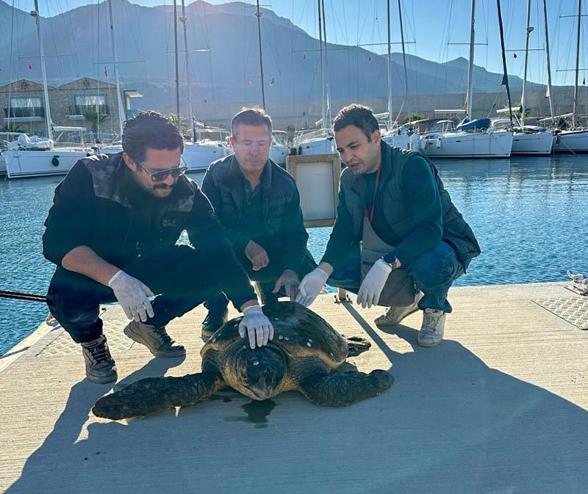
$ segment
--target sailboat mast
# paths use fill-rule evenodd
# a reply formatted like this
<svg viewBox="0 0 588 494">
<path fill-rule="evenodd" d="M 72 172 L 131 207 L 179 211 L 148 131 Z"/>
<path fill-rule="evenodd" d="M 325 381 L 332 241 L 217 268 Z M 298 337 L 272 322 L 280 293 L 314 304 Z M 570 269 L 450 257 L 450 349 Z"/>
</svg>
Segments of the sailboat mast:
<svg viewBox="0 0 588 494">
<path fill-rule="evenodd" d="M 112 51 L 115 79 L 115 83 L 117 98 L 118 115 L 119 125 L 119 134 L 122 138 L 124 122 L 123 114 L 124 112 L 124 108 L 122 100 L 118 68 L 118 64 L 115 40 L 114 29 L 113 15 L 112 8 L 112 1 L 108 0 L 108 8 L 109 12 L 110 28 Z"/>
<path fill-rule="evenodd" d="M 472 0 L 471 13 L 471 20 L 470 43 L 469 59 L 468 76 L 468 86 L 466 100 L 467 105 L 466 110 L 466 114 L 469 120 L 472 116 L 472 109 L 473 107 L 472 102 L 473 76 L 474 58 L 475 36 L 475 8 L 476 0 Z"/>
<path fill-rule="evenodd" d="M 46 72 L 44 49 L 42 39 L 38 4 L 38 0 L 34 0 L 35 10 L 31 14 L 35 19 L 38 39 L 43 86 L 44 101 L 46 122 L 48 135 L 48 139 L 53 140 L 52 122 L 49 102 L 48 87 Z"/>
<path fill-rule="evenodd" d="M 259 56 L 260 72 L 261 84 L 262 106 L 265 111 L 266 107 L 265 92 L 264 79 L 263 60 L 262 51 L 261 28 L 261 16 L 259 0 L 255 3 L 257 4 L 257 11 L 256 13 L 258 29 L 258 36 Z"/>
<path fill-rule="evenodd" d="M 572 122 L 572 129 L 575 129 L 576 125 L 577 104 L 578 96 L 578 86 L 579 68 L 580 46 L 580 41 L 582 9 L 582 0 L 578 0 L 578 8 L 577 31 L 577 44 L 576 57 L 575 76 L 574 95 L 573 99 Z"/>
<path fill-rule="evenodd" d="M 506 87 L 509 112 L 510 127 L 512 128 L 513 124 L 512 104 L 509 84 L 507 67 L 503 25 L 502 17 L 500 0 L 497 0 L 497 10 L 499 26 L 500 37 L 501 43 L 501 52 L 503 65 L 504 83 Z"/>
<path fill-rule="evenodd" d="M 388 113 L 387 126 L 389 132 L 392 128 L 392 71 L 391 48 L 391 21 L 390 4 L 390 0 L 387 0 L 387 55 L 388 69 L 387 73 L 388 77 L 388 90 L 387 109 Z"/>
<path fill-rule="evenodd" d="M 401 0 L 398 0 L 399 18 L 400 26 L 401 42 L 403 58 L 403 62 L 405 85 L 404 99 L 401 106 L 399 112 L 399 116 L 403 109 L 406 102 L 408 98 L 408 93 L 409 89 L 408 84 L 408 78 L 406 58 L 405 41 L 404 37 L 403 22 L 403 18 L 401 4 Z"/>
<path fill-rule="evenodd" d="M 322 127 L 326 129 L 326 108 L 325 85 L 324 63 L 323 60 L 323 41 L 322 18 L 322 13 L 321 0 L 317 0 L 318 8 L 318 16 L 319 38 L 320 71 L 321 92 L 322 112 L 321 119 Z"/>
<path fill-rule="evenodd" d="M 547 58 L 547 65 L 548 85 L 547 87 L 549 104 L 550 108 L 550 114 L 553 125 L 554 122 L 554 114 L 552 98 L 552 84 L 551 75 L 550 52 L 549 46 L 548 23 L 548 17 L 547 13 L 546 0 L 543 0 L 544 19 L 545 27 L 546 54 Z"/>
<path fill-rule="evenodd" d="M 175 68 L 176 97 L 176 114 L 178 121 L 178 126 L 180 126 L 180 112 L 179 89 L 179 73 L 178 50 L 177 22 L 177 0 L 173 0 L 173 14 L 174 20 L 173 24 L 174 26 L 174 46 Z"/>
<path fill-rule="evenodd" d="M 183 26 L 183 33 L 185 52 L 186 78 L 187 88 L 188 106 L 190 125 L 192 132 L 192 142 L 196 142 L 196 130 L 193 112 L 193 105 L 191 89 L 191 74 L 190 55 L 187 34 L 187 18 L 185 10 L 185 1 L 181 0 L 182 16 L 180 20 Z"/>
<path fill-rule="evenodd" d="M 526 103 L 525 99 L 526 93 L 527 75 L 528 61 L 528 55 L 529 41 L 530 35 L 533 29 L 530 25 L 531 5 L 531 0 L 527 0 L 527 10 L 526 33 L 525 52 L 524 69 L 524 73 L 522 90 L 521 101 L 521 126 L 524 127 L 524 123 L 526 107 Z"/>
<path fill-rule="evenodd" d="M 329 85 L 328 70 L 328 60 L 327 45 L 326 22 L 326 16 L 325 11 L 324 0 L 321 0 L 322 10 L 323 41 L 324 47 L 324 61 L 325 83 L 325 110 L 326 122 L 323 128 L 330 129 L 331 125 L 330 93 Z"/>
</svg>

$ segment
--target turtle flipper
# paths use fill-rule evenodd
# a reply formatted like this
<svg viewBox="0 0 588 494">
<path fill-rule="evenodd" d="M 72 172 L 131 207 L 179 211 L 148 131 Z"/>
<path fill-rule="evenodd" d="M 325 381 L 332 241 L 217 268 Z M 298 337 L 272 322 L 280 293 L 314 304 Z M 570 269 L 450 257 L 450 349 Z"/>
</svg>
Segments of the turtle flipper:
<svg viewBox="0 0 588 494">
<path fill-rule="evenodd" d="M 116 420 L 137 416 L 146 415 L 157 411 L 180 406 L 190 406 L 209 397 L 224 386 L 224 382 L 218 373 L 211 372 L 205 372 L 178 377 L 155 377 L 143 379 L 133 383 L 119 391 L 103 397 L 98 400 L 92 410 L 95 416 Z"/>
<path fill-rule="evenodd" d="M 388 372 L 381 370 L 375 370 L 368 374 L 356 371 L 350 372 L 337 372 L 330 374 L 318 374 L 308 377 L 300 386 L 300 391 L 311 401 L 319 406 L 345 407 L 366 399 L 376 396 L 391 387 L 394 379 Z"/>
<path fill-rule="evenodd" d="M 353 336 L 349 337 L 345 337 L 347 341 L 348 347 L 348 356 L 352 357 L 360 354 L 366 351 L 371 347 L 371 343 L 367 339 L 357 336 Z"/>
</svg>

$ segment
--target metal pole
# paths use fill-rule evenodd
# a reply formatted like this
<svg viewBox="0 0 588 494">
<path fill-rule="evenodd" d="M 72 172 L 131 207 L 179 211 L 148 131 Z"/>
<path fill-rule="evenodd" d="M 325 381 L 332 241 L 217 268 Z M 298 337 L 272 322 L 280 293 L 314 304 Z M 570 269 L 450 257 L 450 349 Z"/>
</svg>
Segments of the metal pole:
<svg viewBox="0 0 588 494">
<path fill-rule="evenodd" d="M 321 93 L 322 107 L 322 113 L 321 120 L 323 128 L 326 128 L 326 108 L 325 85 L 324 63 L 323 60 L 323 37 L 322 22 L 322 15 L 321 0 L 317 0 L 318 6 L 318 15 L 319 37 L 320 68 Z"/>
<path fill-rule="evenodd" d="M 391 48 L 391 23 L 390 4 L 390 0 L 387 0 L 387 50 L 388 72 L 387 71 L 388 79 L 388 94 L 387 109 L 388 111 L 387 128 L 389 132 L 392 128 L 392 71 Z"/>
<path fill-rule="evenodd" d="M 176 91 L 176 111 L 178 122 L 178 127 L 180 127 L 180 111 L 179 88 L 179 73 L 178 50 L 177 22 L 177 0 L 173 0 L 174 32 L 174 45 L 175 67 Z"/>
<path fill-rule="evenodd" d="M 182 16 L 180 19 L 183 25 L 183 34 L 185 49 L 186 78 L 187 82 L 188 110 L 189 110 L 190 126 L 192 130 L 192 142 L 196 142 L 196 134 L 193 110 L 193 105 L 191 89 L 191 71 L 190 58 L 187 34 L 187 18 L 185 10 L 185 1 L 181 0 L 182 12 Z"/>
<path fill-rule="evenodd" d="M 35 19 L 39 46 L 41 67 L 42 75 L 45 111 L 46 122 L 48 135 L 48 139 L 52 140 L 53 138 L 51 113 L 50 109 L 46 71 L 44 50 L 43 45 L 41 32 L 39 11 L 38 4 L 38 0 L 34 1 L 35 10 L 31 14 Z"/>
<path fill-rule="evenodd" d="M 526 90 L 527 77 L 528 57 L 528 52 L 530 33 L 534 30 L 530 25 L 531 5 L 531 0 L 527 0 L 527 11 L 526 34 L 525 50 L 524 71 L 523 84 L 522 88 L 521 103 L 521 127 L 524 127 L 525 114 L 526 108 L 525 102 Z"/>
<path fill-rule="evenodd" d="M 265 93 L 264 80 L 263 59 L 262 52 L 261 29 L 261 17 L 259 0 L 257 0 L 257 10 L 256 14 L 258 27 L 258 34 L 259 56 L 260 70 L 261 84 L 262 106 L 265 111 L 266 108 Z"/>
<path fill-rule="evenodd" d="M 503 66 L 504 79 L 506 88 L 509 111 L 510 126 L 512 129 L 513 123 L 512 104 L 509 84 L 508 77 L 504 38 L 502 17 L 500 0 L 497 0 L 497 8 L 499 27 L 501 43 L 501 51 Z"/>
<path fill-rule="evenodd" d="M 476 1 L 472 0 L 471 13 L 471 20 L 470 43 L 469 58 L 468 81 L 468 86 L 466 100 L 467 105 L 466 110 L 467 117 L 471 120 L 472 116 L 472 109 L 473 107 L 472 102 L 473 76 L 474 56 L 475 34 L 475 5 Z"/>
<path fill-rule="evenodd" d="M 577 33 L 577 41 L 576 60 L 575 75 L 574 96 L 573 100 L 572 121 L 572 129 L 576 129 L 576 115 L 577 111 L 578 89 L 579 65 L 580 48 L 580 44 L 581 22 L 582 0 L 578 0 L 578 10 Z"/>
<path fill-rule="evenodd" d="M 324 49 L 324 56 L 325 76 L 326 112 L 326 123 L 325 128 L 329 129 L 331 128 L 330 93 L 329 83 L 328 66 L 327 39 L 326 30 L 326 17 L 324 4 L 324 0 L 321 0 L 322 10 L 323 37 Z"/>
<path fill-rule="evenodd" d="M 548 17 L 547 13 L 546 0 L 543 0 L 544 19 L 545 27 L 545 37 L 546 45 L 547 63 L 548 85 L 548 97 L 550 109 L 550 114 L 552 122 L 552 126 L 554 123 L 554 114 L 552 96 L 552 84 L 551 75 L 550 52 L 549 46 L 548 23 Z"/>
<path fill-rule="evenodd" d="M 112 53 L 115 77 L 115 81 L 117 98 L 117 102 L 119 126 L 119 130 L 121 138 L 122 138 L 124 123 L 123 113 L 124 107 L 123 105 L 121 91 L 119 77 L 117 55 L 115 39 L 113 17 L 112 5 L 112 1 L 108 0 L 108 4 L 110 24 L 110 28 L 112 49 Z"/>
<path fill-rule="evenodd" d="M 398 0 L 399 16 L 400 27 L 401 39 L 402 50 L 403 56 L 403 63 L 405 82 L 405 92 L 404 99 L 398 114 L 398 118 L 403 109 L 405 104 L 408 99 L 408 93 L 409 89 L 408 82 L 408 75 L 407 70 L 406 55 L 404 35 L 403 26 L 403 19 L 401 5 L 401 0 Z"/>
</svg>

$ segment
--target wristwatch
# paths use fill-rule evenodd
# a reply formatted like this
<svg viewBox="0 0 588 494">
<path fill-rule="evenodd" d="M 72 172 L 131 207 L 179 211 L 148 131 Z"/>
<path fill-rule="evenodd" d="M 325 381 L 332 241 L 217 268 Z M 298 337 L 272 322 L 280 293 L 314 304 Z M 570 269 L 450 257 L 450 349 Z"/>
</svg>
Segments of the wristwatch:
<svg viewBox="0 0 588 494">
<path fill-rule="evenodd" d="M 396 258 L 389 262 L 384 259 L 384 257 L 380 258 L 393 269 L 391 270 L 395 270 L 401 267 L 401 265 L 400 261 Z"/>
</svg>

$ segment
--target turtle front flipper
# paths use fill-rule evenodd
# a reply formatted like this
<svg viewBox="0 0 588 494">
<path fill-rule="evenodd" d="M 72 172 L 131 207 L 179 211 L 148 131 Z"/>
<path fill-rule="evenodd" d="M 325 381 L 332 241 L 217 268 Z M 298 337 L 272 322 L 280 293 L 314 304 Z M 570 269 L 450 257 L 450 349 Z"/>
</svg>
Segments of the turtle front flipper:
<svg viewBox="0 0 588 494">
<path fill-rule="evenodd" d="M 113 420 L 146 415 L 157 411 L 180 406 L 190 406 L 209 397 L 224 386 L 224 381 L 218 373 L 210 372 L 205 372 L 178 377 L 155 377 L 142 379 L 127 386 L 121 390 L 100 398 L 92 409 L 94 415 Z"/>
<path fill-rule="evenodd" d="M 393 385 L 394 379 L 388 372 L 381 370 L 375 370 L 368 374 L 356 371 L 348 372 L 337 372 L 329 374 L 317 374 L 309 376 L 300 386 L 300 391 L 311 401 L 319 406 L 344 407 L 378 395 Z"/>
<path fill-rule="evenodd" d="M 352 336 L 350 337 L 346 337 L 348 348 L 348 356 L 352 357 L 360 354 L 366 351 L 371 347 L 371 343 L 367 339 L 357 336 Z"/>
</svg>

